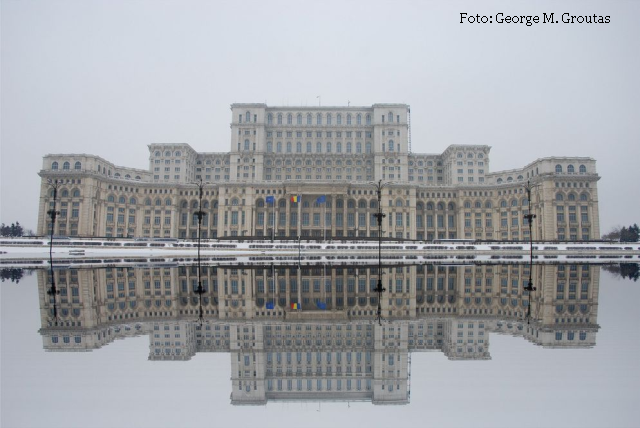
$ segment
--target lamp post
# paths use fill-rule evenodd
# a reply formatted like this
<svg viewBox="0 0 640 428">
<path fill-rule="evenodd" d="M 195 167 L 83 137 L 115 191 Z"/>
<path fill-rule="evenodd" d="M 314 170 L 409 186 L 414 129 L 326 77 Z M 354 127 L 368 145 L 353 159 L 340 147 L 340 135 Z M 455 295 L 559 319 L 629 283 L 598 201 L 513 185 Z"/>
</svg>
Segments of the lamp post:
<svg viewBox="0 0 640 428">
<path fill-rule="evenodd" d="M 197 259 L 198 281 L 198 285 L 195 291 L 199 296 L 199 319 L 200 325 L 202 325 L 204 316 L 203 318 L 202 296 L 205 292 L 205 291 L 202 285 L 201 276 L 201 226 L 204 213 L 202 210 L 202 204 L 203 188 L 206 183 L 203 183 L 202 178 L 198 182 L 191 183 L 198 186 L 199 192 L 199 200 L 198 211 L 194 213 L 198 217 L 197 244 Z"/>
<path fill-rule="evenodd" d="M 527 193 L 528 205 L 528 213 L 524 215 L 524 219 L 528 222 L 529 229 L 530 253 L 530 263 L 529 276 L 528 283 L 524 290 L 529 292 L 529 303 L 527 311 L 527 322 L 530 323 L 531 307 L 531 293 L 536 290 L 536 287 L 533 287 L 532 278 L 533 254 L 532 226 L 532 222 L 536 215 L 532 214 L 531 195 L 532 188 L 535 187 L 528 180 L 524 188 Z"/>
<path fill-rule="evenodd" d="M 378 294 L 378 305 L 376 318 L 381 326 L 382 321 L 381 298 L 383 292 L 386 291 L 382 284 L 381 250 L 382 236 L 382 224 L 383 218 L 387 216 L 382 211 L 381 203 L 382 195 L 382 189 L 392 183 L 382 183 L 382 179 L 377 182 L 379 183 L 371 182 L 372 185 L 376 186 L 377 199 L 378 203 L 378 210 L 374 217 L 376 218 L 378 226 L 378 276 L 378 282 L 375 290 Z"/>
<path fill-rule="evenodd" d="M 48 179 L 47 182 L 52 187 L 53 191 L 53 206 L 47 212 L 47 213 L 51 220 L 50 243 L 50 258 L 52 257 L 53 237 L 55 225 L 55 221 L 60 211 L 56 211 L 56 204 L 58 187 L 60 186 L 61 182 L 58 181 L 58 179 Z"/>
</svg>

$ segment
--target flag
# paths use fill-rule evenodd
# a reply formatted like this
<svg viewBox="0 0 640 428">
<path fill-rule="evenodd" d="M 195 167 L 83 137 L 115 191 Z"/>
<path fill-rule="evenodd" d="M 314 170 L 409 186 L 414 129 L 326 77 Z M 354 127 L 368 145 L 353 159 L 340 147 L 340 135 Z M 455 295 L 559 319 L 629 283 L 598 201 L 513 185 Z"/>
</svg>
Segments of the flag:
<svg viewBox="0 0 640 428">
<path fill-rule="evenodd" d="M 275 306 L 274 302 L 267 302 L 266 305 L 266 309 L 274 309 L 275 307 Z"/>
<path fill-rule="evenodd" d="M 275 197 L 273 196 L 267 196 L 266 198 L 266 202 L 269 204 L 271 204 L 275 203 Z"/>
<path fill-rule="evenodd" d="M 295 195 L 297 196 L 292 196 L 291 198 L 291 202 L 297 203 L 299 200 L 299 196 Z"/>
<path fill-rule="evenodd" d="M 318 308 L 322 310 L 326 310 L 327 308 L 327 307 L 326 303 L 319 301 L 316 303 Z"/>
<path fill-rule="evenodd" d="M 322 195 L 317 198 L 316 203 L 321 204 L 321 203 L 325 203 L 326 201 L 326 196 L 324 195 Z"/>
<path fill-rule="evenodd" d="M 300 309 L 300 307 L 298 303 L 291 303 L 291 309 L 298 310 L 296 309 Z"/>
</svg>

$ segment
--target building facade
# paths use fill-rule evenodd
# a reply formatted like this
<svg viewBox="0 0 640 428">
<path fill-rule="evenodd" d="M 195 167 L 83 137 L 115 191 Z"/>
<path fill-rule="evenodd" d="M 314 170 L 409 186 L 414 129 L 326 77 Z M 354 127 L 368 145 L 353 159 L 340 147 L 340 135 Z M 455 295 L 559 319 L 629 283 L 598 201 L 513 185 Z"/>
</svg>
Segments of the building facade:
<svg viewBox="0 0 640 428">
<path fill-rule="evenodd" d="M 202 352 L 230 353 L 232 404 L 263 404 L 271 400 L 364 400 L 379 404 L 404 404 L 409 402 L 411 352 L 442 352 L 451 360 L 489 360 L 490 334 L 508 334 L 547 348 L 580 349 L 595 346 L 598 329 L 599 265 L 534 265 L 533 280 L 537 290 L 530 295 L 522 289 L 529 276 L 528 264 L 451 266 L 425 265 L 385 266 L 388 291 L 382 297 L 384 320 L 379 324 L 374 320 L 378 294 L 373 290 L 378 268 L 344 268 L 292 270 L 280 267 L 272 271 L 259 267 L 226 268 L 206 267 L 202 281 L 207 292 L 203 295 L 204 322 L 198 320 L 200 297 L 193 289 L 198 277 L 192 266 L 134 268 L 130 267 L 54 270 L 51 278 L 46 270 L 37 271 L 43 346 L 48 351 L 92 351 L 129 336 L 149 336 L 149 360 L 185 361 Z M 50 289 L 52 278 L 59 288 L 55 311 Z M 298 293 L 301 286 L 302 311 L 290 309 Z M 316 302 L 327 301 L 327 310 L 318 310 Z"/>
<path fill-rule="evenodd" d="M 530 231 L 522 216 L 530 209 L 524 187 L 528 180 L 533 185 L 531 208 L 537 216 L 532 238 L 548 240 L 584 240 L 600 238 L 596 162 L 591 158 L 553 157 L 538 159 L 519 169 L 491 173 L 489 145 L 452 145 L 440 154 L 418 154 L 411 150 L 409 105 L 401 104 L 375 104 L 369 107 L 270 107 L 265 104 L 232 104 L 230 152 L 220 153 L 195 152 L 188 144 L 151 144 L 148 171 L 117 166 L 99 157 L 85 154 L 49 154 L 43 160 L 38 232 L 42 235 L 51 231 L 47 211 L 53 206 L 52 189 L 47 180 L 57 180 L 60 184 L 56 209 L 60 211 L 54 230 L 55 235 L 168 238 L 195 238 L 197 233 L 198 187 L 193 183 L 204 182 L 202 208 L 205 214 L 202 225 L 204 238 L 241 236 L 322 237 L 377 237 L 378 229 L 373 214 L 379 209 L 375 183 L 385 184 L 381 197 L 382 210 L 386 213 L 382 236 L 407 239 L 459 239 L 528 240 Z"/>
</svg>

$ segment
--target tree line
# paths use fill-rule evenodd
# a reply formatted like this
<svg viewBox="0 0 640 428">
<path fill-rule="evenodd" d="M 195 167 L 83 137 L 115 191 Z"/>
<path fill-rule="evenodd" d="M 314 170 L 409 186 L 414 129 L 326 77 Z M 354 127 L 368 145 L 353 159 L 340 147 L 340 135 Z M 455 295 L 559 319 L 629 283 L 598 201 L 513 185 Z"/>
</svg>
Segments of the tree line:
<svg viewBox="0 0 640 428">
<path fill-rule="evenodd" d="M 2 223 L 0 226 L 0 236 L 10 237 L 33 236 L 33 231 L 29 229 L 24 229 L 22 225 L 18 221 L 9 225 Z"/>
<path fill-rule="evenodd" d="M 626 227 L 616 227 L 610 232 L 602 236 L 602 239 L 607 240 L 617 241 L 624 242 L 636 242 L 640 240 L 640 227 L 634 223 L 633 225 Z"/>
</svg>

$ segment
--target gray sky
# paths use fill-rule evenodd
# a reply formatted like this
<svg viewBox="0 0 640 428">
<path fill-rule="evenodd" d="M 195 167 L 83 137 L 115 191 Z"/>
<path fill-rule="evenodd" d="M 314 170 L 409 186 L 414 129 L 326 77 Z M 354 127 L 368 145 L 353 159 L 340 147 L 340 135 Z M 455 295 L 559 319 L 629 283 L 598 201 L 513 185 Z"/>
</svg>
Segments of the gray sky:
<svg viewBox="0 0 640 428">
<path fill-rule="evenodd" d="M 640 203 L 637 196 L 640 125 L 640 24 L 640 1 L 589 2 L 537 1 L 500 2 L 356 1 L 303 2 L 299 1 L 82 1 L 46 2 L 1 0 L 1 222 L 19 221 L 35 230 L 39 191 L 38 171 L 45 153 L 93 153 L 122 166 L 148 168 L 148 143 L 190 143 L 197 151 L 229 151 L 230 104 L 236 102 L 266 102 L 270 105 L 315 105 L 320 94 L 324 105 L 368 105 L 379 102 L 398 102 L 411 104 L 413 152 L 441 152 L 450 144 L 487 144 L 492 146 L 492 171 L 515 168 L 545 156 L 590 156 L 598 160 L 601 230 L 638 221 Z M 493 15 L 497 13 L 537 15 L 544 13 L 611 16 L 610 24 L 459 24 L 459 13 Z"/>
</svg>

